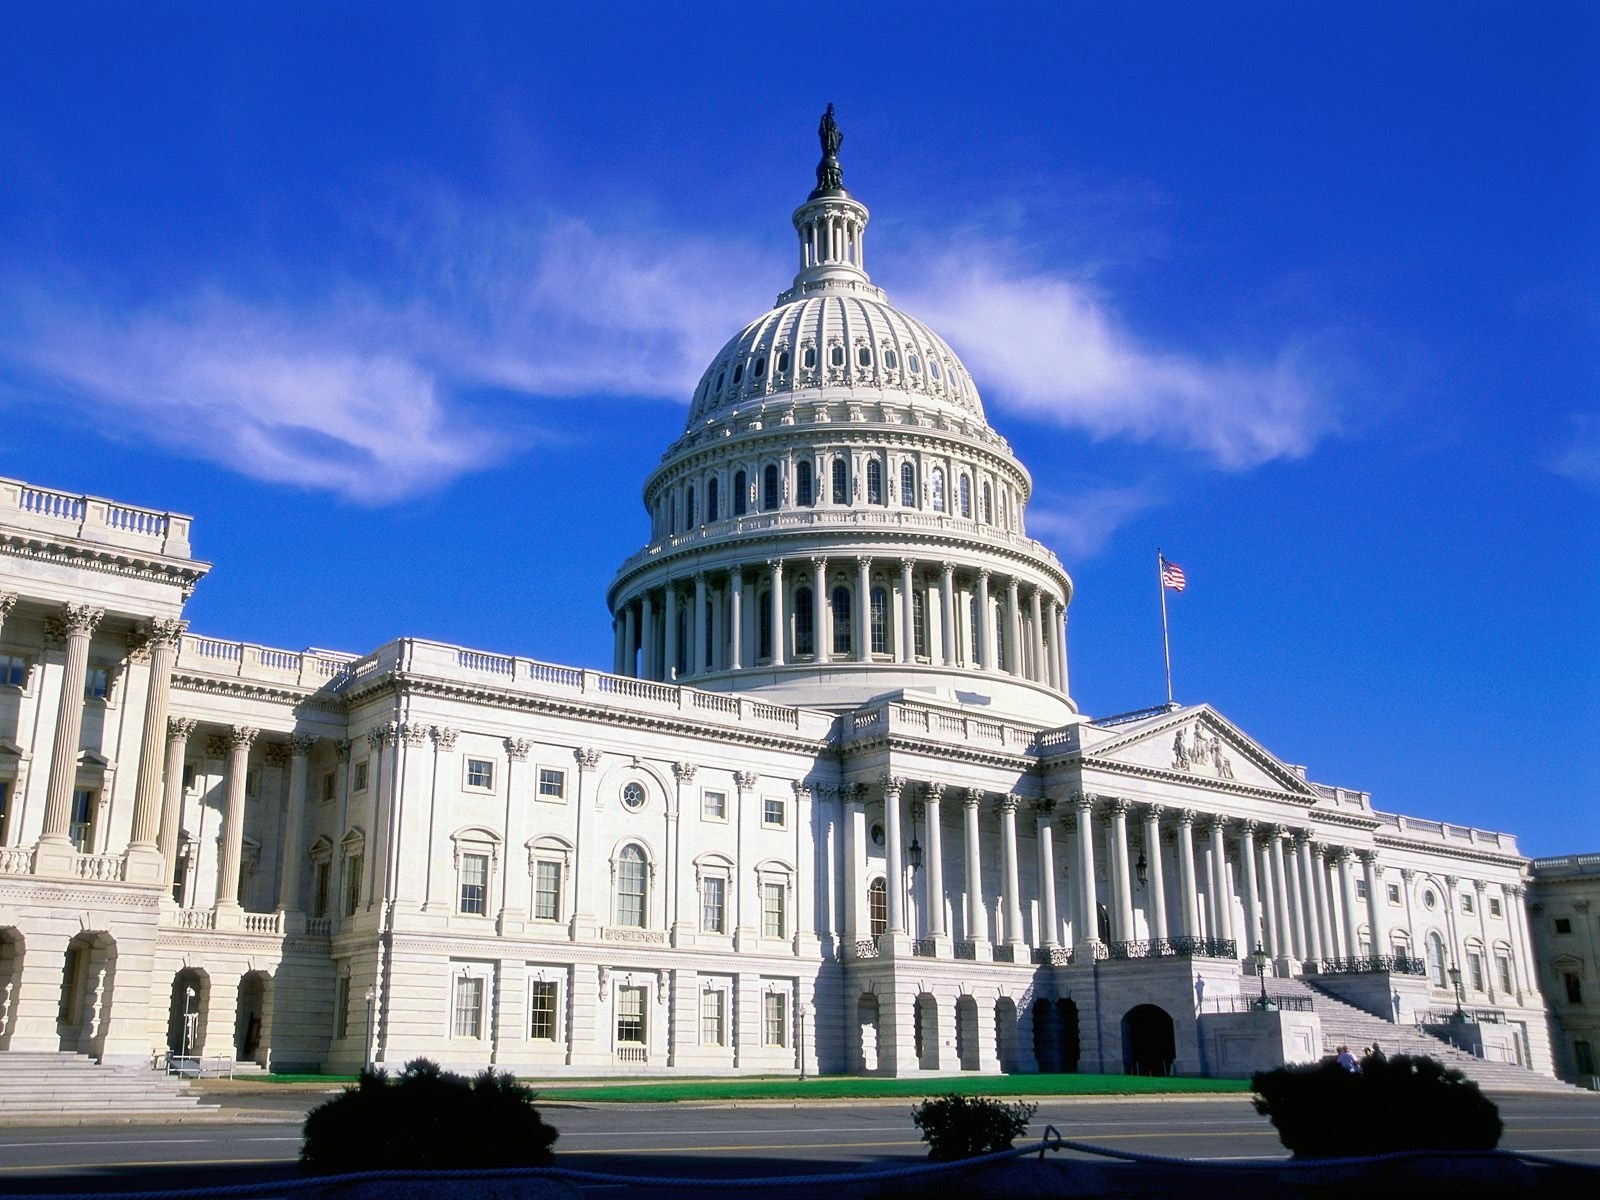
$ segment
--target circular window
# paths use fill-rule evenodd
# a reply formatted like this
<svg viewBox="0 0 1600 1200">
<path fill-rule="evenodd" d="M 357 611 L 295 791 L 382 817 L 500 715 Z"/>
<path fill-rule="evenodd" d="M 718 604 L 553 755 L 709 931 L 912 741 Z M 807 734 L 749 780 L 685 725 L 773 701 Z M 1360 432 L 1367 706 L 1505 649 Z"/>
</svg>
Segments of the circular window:
<svg viewBox="0 0 1600 1200">
<path fill-rule="evenodd" d="M 1424 906 L 1429 909 L 1433 909 L 1436 905 L 1437 901 L 1435 894 L 1431 891 L 1425 891 L 1423 895 Z"/>
<path fill-rule="evenodd" d="M 644 806 L 646 799 L 646 793 L 642 784 L 635 782 L 631 782 L 622 789 L 621 797 L 624 807 L 631 811 L 636 811 Z"/>
<path fill-rule="evenodd" d="M 884 827 L 880 824 L 874 823 L 871 828 L 870 835 L 873 844 L 878 847 L 882 847 L 885 843 L 885 834 Z"/>
</svg>

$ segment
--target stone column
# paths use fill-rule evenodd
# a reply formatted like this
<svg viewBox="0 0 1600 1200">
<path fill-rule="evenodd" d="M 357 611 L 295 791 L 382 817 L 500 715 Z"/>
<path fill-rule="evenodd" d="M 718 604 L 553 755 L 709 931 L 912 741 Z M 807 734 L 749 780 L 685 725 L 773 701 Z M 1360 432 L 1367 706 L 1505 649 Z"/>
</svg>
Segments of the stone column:
<svg viewBox="0 0 1600 1200">
<path fill-rule="evenodd" d="M 927 934 L 938 944 L 948 937 L 944 924 L 944 883 L 942 861 L 941 805 L 945 785 L 937 781 L 926 785 L 925 803 L 928 832 L 928 844 L 926 852 L 925 895 L 925 906 L 927 910 Z M 939 946 L 939 950 L 942 954 L 945 947 Z"/>
<path fill-rule="evenodd" d="M 1057 665 L 1056 687 L 1064 694 L 1069 693 L 1066 643 L 1066 622 L 1067 616 L 1064 604 L 1056 604 L 1054 608 L 1055 616 L 1052 626 L 1052 635 L 1055 640 L 1055 657 Z"/>
<path fill-rule="evenodd" d="M 619 675 L 624 673 L 626 630 L 627 621 L 620 611 L 613 617 L 614 648 L 612 673 Z"/>
<path fill-rule="evenodd" d="M 832 610 L 828 594 L 827 573 L 827 559 L 819 557 L 813 560 L 814 588 L 813 611 L 815 660 L 820 664 L 830 661 L 832 653 Z"/>
<path fill-rule="evenodd" d="M 1524 884 L 1508 884 L 1505 889 L 1508 907 L 1508 930 L 1513 933 L 1514 962 L 1517 976 L 1519 1002 L 1527 1003 L 1525 993 L 1537 992 L 1537 980 L 1536 967 L 1533 959 L 1531 935 L 1527 920 Z"/>
<path fill-rule="evenodd" d="M 989 573 L 986 569 L 977 572 L 977 599 L 978 619 L 974 622 L 976 644 L 974 648 L 982 671 L 991 671 L 995 669 L 993 616 L 990 608 Z"/>
<path fill-rule="evenodd" d="M 865 557 L 861 557 L 856 560 L 858 569 L 857 582 L 857 622 L 859 635 L 856 647 L 855 660 L 863 663 L 871 661 L 870 594 L 870 572 L 871 560 Z"/>
<path fill-rule="evenodd" d="M 14 593 L 6 593 L 0 592 L 0 635 L 3 635 L 4 626 L 8 615 L 14 608 L 18 600 L 18 595 Z"/>
<path fill-rule="evenodd" d="M 1459 968 L 1463 966 L 1465 957 L 1463 940 L 1460 935 L 1456 913 L 1460 900 L 1459 877 L 1446 875 L 1447 894 L 1444 898 L 1445 902 L 1444 910 L 1452 959 L 1451 965 Z"/>
<path fill-rule="evenodd" d="M 630 600 L 623 608 L 625 629 L 624 641 L 625 649 L 622 664 L 617 673 L 631 677 L 640 674 L 637 664 L 638 650 L 638 621 L 635 603 Z"/>
<path fill-rule="evenodd" d="M 1381 891 L 1380 868 L 1378 864 L 1376 851 L 1369 850 L 1362 853 L 1362 857 L 1368 902 L 1368 914 L 1372 948 L 1371 953 L 1375 958 L 1389 954 L 1387 929 L 1383 917 L 1384 900 Z M 1483 942 L 1487 954 L 1490 943 L 1486 937 Z"/>
<path fill-rule="evenodd" d="M 1294 960 L 1300 957 L 1293 935 L 1286 869 L 1282 847 L 1287 832 L 1282 826 L 1275 826 L 1269 831 L 1266 849 L 1270 867 L 1271 885 L 1274 909 L 1275 952 L 1279 972 L 1286 975 L 1292 973 Z"/>
<path fill-rule="evenodd" d="M 315 744 L 315 737 L 294 734 L 289 741 L 289 785 L 286 803 L 280 849 L 279 907 L 287 912 L 300 913 L 300 871 L 303 852 L 301 845 L 302 825 L 307 793 L 309 756 Z"/>
<path fill-rule="evenodd" d="M 1019 890 L 1019 869 L 1016 824 L 1016 813 L 1022 798 L 1014 793 L 999 797 L 999 809 L 1001 816 L 1002 850 L 1002 882 L 1005 925 L 1004 940 L 1015 950 L 1024 945 Z"/>
<path fill-rule="evenodd" d="M 1116 907 L 1116 921 L 1113 931 L 1114 939 L 1121 941 L 1134 941 L 1135 927 L 1134 923 L 1129 865 L 1126 817 L 1130 806 L 1126 800 L 1118 798 L 1110 801 L 1108 808 L 1111 819 L 1112 841 L 1112 860 L 1111 864 L 1113 897 Z"/>
<path fill-rule="evenodd" d="M 1304 914 L 1306 961 L 1319 960 L 1323 957 L 1323 943 L 1315 887 L 1315 871 L 1309 833 L 1301 832 L 1294 841 L 1299 875 L 1296 886 L 1300 907 Z"/>
<path fill-rule="evenodd" d="M 1255 820 L 1242 821 L 1239 839 L 1239 852 L 1245 913 L 1246 936 L 1242 939 L 1241 952 L 1247 956 L 1253 953 L 1256 947 L 1265 940 L 1260 908 L 1254 840 Z"/>
<path fill-rule="evenodd" d="M 1359 931 L 1359 917 L 1353 872 L 1354 850 L 1345 849 L 1339 856 L 1339 869 L 1340 887 L 1345 929 L 1345 957 L 1354 958 L 1360 956 Z"/>
<path fill-rule="evenodd" d="M 1076 931 L 1077 961 L 1081 964 L 1093 963 L 1099 943 L 1098 914 L 1092 829 L 1093 801 L 1089 795 L 1080 792 L 1074 799 L 1077 817 L 1078 889 L 1082 928 Z"/>
<path fill-rule="evenodd" d="M 1212 902 L 1215 936 L 1227 940 L 1235 941 L 1237 951 L 1242 955 L 1254 950 L 1252 945 L 1247 947 L 1242 944 L 1244 940 L 1233 927 L 1231 896 L 1227 867 L 1225 831 L 1225 822 L 1220 818 L 1213 818 L 1209 824 L 1210 844 L 1213 879 L 1212 884 Z"/>
<path fill-rule="evenodd" d="M 1325 961 L 1342 958 L 1332 905 L 1330 867 L 1326 860 L 1328 846 L 1318 842 L 1312 849 L 1316 900 L 1322 933 L 1321 956 Z"/>
<path fill-rule="evenodd" d="M 639 676 L 647 680 L 658 680 L 657 645 L 653 594 L 647 591 L 641 599 L 641 661 Z"/>
<path fill-rule="evenodd" d="M 706 578 L 704 571 L 699 571 L 694 576 L 694 610 L 690 624 L 694 634 L 688 665 L 688 675 L 695 676 L 703 674 L 706 669 L 707 648 L 710 644 L 710 623 L 708 619 Z"/>
<path fill-rule="evenodd" d="M 1425 958 L 1425 946 L 1419 946 L 1412 907 L 1413 902 L 1415 871 L 1409 868 L 1401 868 L 1402 896 L 1405 915 L 1405 925 L 1409 955 L 1418 958 Z"/>
<path fill-rule="evenodd" d="M 83 605 L 68 604 L 50 623 L 50 634 L 66 642 L 66 659 L 56 723 L 42 833 L 36 858 L 36 870 L 43 872 L 46 866 L 67 867 L 75 850 L 68 835 L 77 771 L 77 761 L 84 709 L 88 652 L 91 636 L 103 617 L 103 610 Z"/>
<path fill-rule="evenodd" d="M 188 738 L 193 734 L 197 724 L 194 719 L 169 717 L 167 721 L 167 739 L 162 812 L 158 840 L 158 848 L 164 863 L 163 878 L 168 885 L 173 883 L 181 818 L 183 787 L 183 772 Z"/>
<path fill-rule="evenodd" d="M 136 857 L 148 860 L 141 864 L 152 879 L 160 879 L 159 835 L 162 801 L 162 773 L 165 761 L 165 746 L 172 666 L 185 625 L 180 620 L 152 621 L 148 631 L 150 664 L 149 684 L 146 695 L 142 739 L 129 850 Z"/>
<path fill-rule="evenodd" d="M 238 913 L 242 907 L 238 899 L 249 752 L 259 732 L 254 728 L 234 726 L 227 735 L 228 755 L 226 771 L 226 796 L 222 824 L 215 907 L 220 918 L 223 913 Z"/>
<path fill-rule="evenodd" d="M 1053 837 L 1053 817 L 1056 801 L 1047 797 L 1035 801 L 1041 894 L 1041 931 L 1039 940 L 1042 947 L 1051 948 L 1060 945 L 1060 934 L 1057 907 Z"/>
<path fill-rule="evenodd" d="M 911 662 L 915 656 L 914 600 L 913 595 L 913 560 L 903 557 L 900 561 L 901 575 L 901 603 L 903 635 L 898 648 L 898 660 L 903 663 Z"/>
<path fill-rule="evenodd" d="M 941 571 L 941 636 L 944 666 L 953 666 L 956 660 L 955 635 L 954 567 L 946 562 Z"/>
<path fill-rule="evenodd" d="M 1314 938 L 1306 921 L 1307 910 L 1306 905 L 1305 878 L 1301 868 L 1301 857 L 1304 852 L 1305 835 L 1298 831 L 1290 831 L 1286 857 L 1292 921 L 1297 956 L 1303 969 L 1306 961 L 1316 957 Z"/>
<path fill-rule="evenodd" d="M 741 670 L 745 667 L 743 642 L 744 626 L 744 587 L 743 570 L 736 568 L 731 571 L 730 607 L 729 618 L 730 652 L 730 668 L 736 671 Z"/>
<path fill-rule="evenodd" d="M 965 866 L 966 880 L 966 930 L 968 939 L 978 946 L 987 946 L 989 939 L 987 916 L 982 887 L 981 848 L 979 833 L 979 813 L 984 792 L 974 788 L 968 790 L 964 799 Z"/>
<path fill-rule="evenodd" d="M 783 560 L 774 558 L 768 562 L 771 572 L 771 584 L 770 607 L 772 628 L 771 665 L 780 668 L 785 662 L 784 647 L 785 617 L 783 569 Z"/>
<path fill-rule="evenodd" d="M 1016 577 L 1008 580 L 1006 592 L 1006 604 L 1007 636 L 1009 643 L 1003 668 L 1014 676 L 1022 676 L 1024 672 L 1025 655 L 1021 631 L 1021 612 L 1019 598 L 1019 586 Z"/>
<path fill-rule="evenodd" d="M 851 945 L 866 938 L 870 931 L 867 895 L 867 836 L 862 785 L 847 785 L 840 789 L 840 802 L 846 870 L 844 905 L 844 922 L 847 942 Z"/>
<path fill-rule="evenodd" d="M 1182 925 L 1182 935 L 1186 937 L 1200 937 L 1200 931 L 1197 916 L 1197 894 L 1193 839 L 1193 831 L 1196 815 L 1193 809 L 1183 809 L 1178 812 L 1177 840 L 1181 895 L 1180 914 Z"/>
<path fill-rule="evenodd" d="M 881 784 L 885 815 L 885 838 L 887 925 L 886 930 L 891 939 L 906 934 L 903 891 L 904 886 L 900 822 L 900 801 L 904 783 L 901 778 L 892 776 L 883 778 Z"/>
<path fill-rule="evenodd" d="M 677 946 L 691 940 L 698 921 L 695 887 L 697 873 L 685 859 L 688 853 L 683 846 L 681 815 L 693 802 L 692 784 L 698 769 L 697 763 L 679 760 L 671 765 L 676 787 L 666 813 L 666 850 L 664 861 L 670 865 L 665 892 L 667 907 L 665 922 L 672 945 Z M 803 865 L 797 862 L 797 870 Z"/>
<path fill-rule="evenodd" d="M 1144 812 L 1144 840 L 1149 872 L 1148 881 L 1147 904 L 1149 912 L 1152 938 L 1163 941 L 1168 938 L 1168 929 L 1161 845 L 1159 827 L 1160 807 L 1151 804 Z"/>
<path fill-rule="evenodd" d="M 679 647 L 679 621 L 678 616 L 679 598 L 676 581 L 668 581 L 665 591 L 663 640 L 664 645 L 663 680 L 670 683 L 678 678 Z"/>
<path fill-rule="evenodd" d="M 1496 996 L 1495 961 L 1494 946 L 1487 927 L 1486 896 L 1486 886 L 1483 880 L 1477 879 L 1472 881 L 1475 899 L 1474 907 L 1479 920 L 1480 940 L 1483 947 L 1484 959 L 1483 967 L 1486 980 L 1486 990 L 1490 1005 L 1498 1002 Z M 1378 929 L 1379 919 L 1375 911 L 1372 918 L 1373 927 Z M 1369 883 L 1369 899 L 1374 893 L 1373 887 Z M 1368 872 L 1375 870 L 1369 862 Z"/>
<path fill-rule="evenodd" d="M 1279 938 L 1278 908 L 1276 899 L 1270 849 L 1272 834 L 1268 826 L 1263 842 L 1258 848 L 1258 878 L 1261 891 L 1262 916 L 1265 948 L 1275 962 L 1284 956 Z"/>
</svg>

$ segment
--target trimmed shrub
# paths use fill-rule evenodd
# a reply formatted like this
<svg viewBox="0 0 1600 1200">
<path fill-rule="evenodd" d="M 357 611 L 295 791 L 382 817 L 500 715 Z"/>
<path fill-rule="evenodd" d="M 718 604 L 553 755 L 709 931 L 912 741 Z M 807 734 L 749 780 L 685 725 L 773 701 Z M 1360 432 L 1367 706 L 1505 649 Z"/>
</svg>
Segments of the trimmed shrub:
<svg viewBox="0 0 1600 1200">
<path fill-rule="evenodd" d="M 1370 1063 L 1358 1075 L 1341 1067 L 1331 1058 L 1317 1064 L 1282 1068 L 1256 1074 L 1252 1080 L 1257 1111 L 1270 1118 L 1284 1146 L 1297 1158 L 1332 1158 L 1365 1156 L 1411 1150 L 1492 1150 L 1497 1144 L 1503 1128 L 1497 1109 L 1472 1080 L 1430 1057 L 1397 1055 L 1384 1062 Z"/>
<path fill-rule="evenodd" d="M 1025 1103 L 1007 1103 L 987 1097 L 966 1096 L 952 1093 L 941 1097 L 928 1099 L 913 1107 L 913 1121 L 922 1132 L 922 1139 L 930 1144 L 929 1158 L 933 1161 L 954 1161 L 1012 1148 L 1014 1140 L 1023 1133 L 1036 1109 L 1036 1105 Z"/>
<path fill-rule="evenodd" d="M 457 1169 L 550 1165 L 558 1132 L 544 1122 L 532 1102 L 536 1094 L 507 1073 L 486 1070 L 473 1078 L 442 1071 L 436 1064 L 421 1058 L 409 1062 L 393 1079 L 382 1069 L 363 1071 L 358 1084 L 309 1112 L 305 1120 L 300 1161 L 305 1171 L 328 1174 L 380 1169 Z"/>
</svg>

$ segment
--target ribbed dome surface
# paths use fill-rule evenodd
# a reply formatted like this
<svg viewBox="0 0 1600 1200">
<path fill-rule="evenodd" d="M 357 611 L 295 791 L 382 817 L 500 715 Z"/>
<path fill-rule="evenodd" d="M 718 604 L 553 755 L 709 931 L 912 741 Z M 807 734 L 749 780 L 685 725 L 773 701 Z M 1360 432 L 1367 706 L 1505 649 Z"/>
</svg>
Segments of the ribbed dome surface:
<svg viewBox="0 0 1600 1200">
<path fill-rule="evenodd" d="M 921 322 L 872 294 L 858 295 L 832 289 L 782 304 L 748 325 L 720 351 L 698 384 L 687 422 L 689 430 L 742 403 L 774 396 L 841 387 L 907 394 L 914 402 L 923 399 L 983 419 L 982 405 L 972 378 L 945 341 Z"/>
</svg>

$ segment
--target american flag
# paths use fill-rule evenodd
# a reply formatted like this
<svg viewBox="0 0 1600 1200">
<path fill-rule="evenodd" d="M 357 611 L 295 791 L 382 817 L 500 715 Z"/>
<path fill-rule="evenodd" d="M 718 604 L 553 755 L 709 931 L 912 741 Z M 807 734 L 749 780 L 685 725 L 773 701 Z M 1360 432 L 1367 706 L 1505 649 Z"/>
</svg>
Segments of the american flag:
<svg viewBox="0 0 1600 1200">
<path fill-rule="evenodd" d="M 1168 589 L 1179 592 L 1183 591 L 1186 586 L 1186 577 L 1181 567 L 1177 564 L 1163 558 L 1161 562 L 1161 583 Z"/>
</svg>

